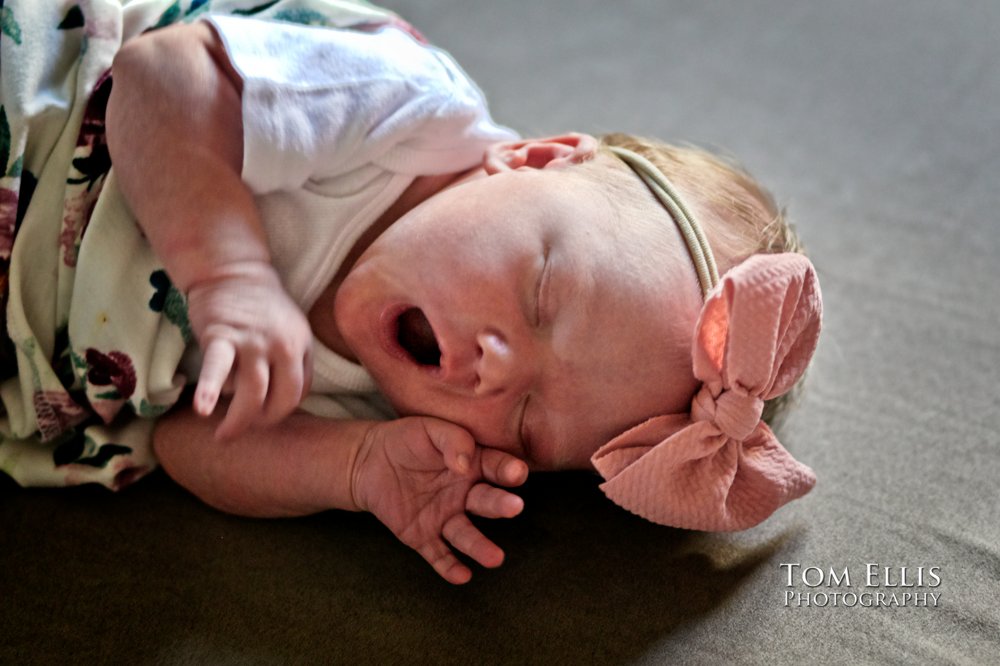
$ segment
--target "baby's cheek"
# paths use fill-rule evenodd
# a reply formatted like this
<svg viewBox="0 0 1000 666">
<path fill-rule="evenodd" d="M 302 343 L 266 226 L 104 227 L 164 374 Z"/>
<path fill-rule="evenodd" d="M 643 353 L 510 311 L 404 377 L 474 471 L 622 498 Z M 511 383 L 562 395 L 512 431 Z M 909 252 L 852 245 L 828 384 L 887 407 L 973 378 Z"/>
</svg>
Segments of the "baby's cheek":
<svg viewBox="0 0 1000 666">
<path fill-rule="evenodd" d="M 545 440 L 533 442 L 530 453 L 525 461 L 532 471 L 593 470 L 589 459 L 602 442 L 597 443 L 590 437 L 569 436 L 557 445 Z"/>
</svg>

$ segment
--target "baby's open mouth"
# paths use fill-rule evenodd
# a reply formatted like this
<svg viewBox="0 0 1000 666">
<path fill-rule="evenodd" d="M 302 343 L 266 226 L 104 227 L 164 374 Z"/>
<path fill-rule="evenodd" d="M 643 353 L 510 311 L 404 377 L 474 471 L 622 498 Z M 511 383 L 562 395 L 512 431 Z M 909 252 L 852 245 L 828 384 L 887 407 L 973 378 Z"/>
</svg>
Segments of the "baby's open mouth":
<svg viewBox="0 0 1000 666">
<path fill-rule="evenodd" d="M 409 354 L 418 364 L 430 366 L 440 366 L 441 352 L 434 332 L 428 320 L 421 309 L 412 307 L 402 311 L 397 320 L 397 340 L 401 348 Z"/>
</svg>

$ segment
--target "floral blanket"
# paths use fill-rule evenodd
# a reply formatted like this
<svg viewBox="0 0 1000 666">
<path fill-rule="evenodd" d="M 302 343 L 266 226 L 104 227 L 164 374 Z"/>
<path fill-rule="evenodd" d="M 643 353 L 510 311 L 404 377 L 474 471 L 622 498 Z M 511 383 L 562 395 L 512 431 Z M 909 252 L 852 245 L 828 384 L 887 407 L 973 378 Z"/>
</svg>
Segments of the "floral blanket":
<svg viewBox="0 0 1000 666">
<path fill-rule="evenodd" d="M 122 42 L 147 30 L 213 13 L 228 13 L 336 27 L 402 23 L 395 15 L 362 2 L 345 0 L 0 0 L 0 312 L 0 471 L 24 486 L 54 486 L 96 482 L 118 490 L 156 467 L 151 443 L 154 420 L 177 402 L 187 380 L 177 372 L 191 339 L 185 302 L 146 243 L 117 187 L 104 135 L 105 110 L 113 81 L 109 67 Z"/>
</svg>

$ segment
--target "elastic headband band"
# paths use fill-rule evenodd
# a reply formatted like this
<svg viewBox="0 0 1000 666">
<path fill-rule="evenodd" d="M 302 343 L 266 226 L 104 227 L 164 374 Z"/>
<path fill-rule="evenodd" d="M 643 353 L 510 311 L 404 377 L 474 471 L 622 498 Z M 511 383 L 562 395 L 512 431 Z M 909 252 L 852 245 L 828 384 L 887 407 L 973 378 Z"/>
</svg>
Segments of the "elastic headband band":
<svg viewBox="0 0 1000 666">
<path fill-rule="evenodd" d="M 719 281 L 717 267 L 710 247 L 700 226 L 683 201 L 676 189 L 661 171 L 647 159 L 632 151 L 616 146 L 608 146 L 612 152 L 625 162 L 645 183 L 667 210 L 682 234 L 695 267 L 703 294 L 705 299 Z"/>
</svg>

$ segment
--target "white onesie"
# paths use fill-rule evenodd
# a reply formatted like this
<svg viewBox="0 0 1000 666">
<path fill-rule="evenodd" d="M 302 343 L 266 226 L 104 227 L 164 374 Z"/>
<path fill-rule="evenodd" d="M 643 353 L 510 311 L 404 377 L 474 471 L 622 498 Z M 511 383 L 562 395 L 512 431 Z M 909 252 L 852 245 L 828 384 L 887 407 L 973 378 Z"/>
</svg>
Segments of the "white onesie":
<svg viewBox="0 0 1000 666">
<path fill-rule="evenodd" d="M 482 93 L 447 53 L 419 43 L 401 30 L 386 26 L 373 33 L 315 28 L 215 15 L 209 19 L 223 41 L 232 62 L 243 79 L 244 179 L 256 196 L 277 269 L 293 299 L 307 312 L 338 270 L 359 236 L 398 198 L 417 176 L 457 172 L 477 165 L 489 144 L 516 137 L 515 133 L 492 122 Z M 313 392 L 325 394 L 376 391 L 367 372 L 316 342 Z"/>
</svg>

